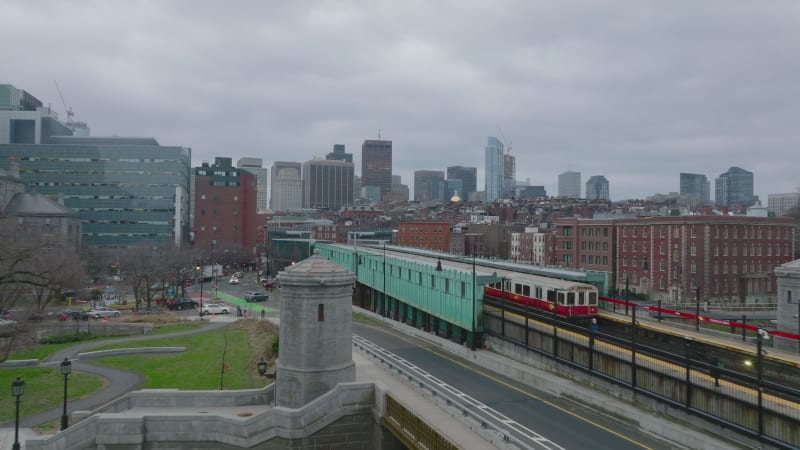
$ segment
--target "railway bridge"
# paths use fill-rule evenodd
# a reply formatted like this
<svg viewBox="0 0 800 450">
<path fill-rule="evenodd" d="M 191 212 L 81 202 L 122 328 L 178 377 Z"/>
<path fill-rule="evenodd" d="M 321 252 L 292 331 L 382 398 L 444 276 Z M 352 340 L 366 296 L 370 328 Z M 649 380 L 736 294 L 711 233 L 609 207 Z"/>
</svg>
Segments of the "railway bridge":
<svg viewBox="0 0 800 450">
<path fill-rule="evenodd" d="M 486 345 L 494 350 L 535 365 L 550 366 L 556 361 L 560 372 L 574 378 L 582 378 L 592 384 L 605 383 L 608 391 L 630 392 L 632 401 L 650 403 L 653 409 L 673 408 L 723 427 L 736 429 L 760 442 L 772 444 L 779 448 L 800 448 L 800 391 L 764 378 L 766 361 L 795 370 L 800 362 L 794 355 L 767 354 L 763 348 L 766 336 L 756 332 L 739 350 L 747 364 L 716 367 L 706 358 L 697 357 L 690 350 L 698 346 L 728 348 L 736 344 L 715 341 L 713 336 L 681 330 L 686 349 L 680 348 L 665 351 L 647 346 L 647 336 L 667 330 L 666 324 L 654 321 L 646 328 L 639 323 L 648 320 L 654 308 L 630 304 L 634 317 L 628 336 L 622 338 L 604 334 L 590 328 L 559 320 L 555 315 L 537 314 L 484 296 L 483 286 L 501 280 L 500 276 L 472 259 L 455 263 L 433 253 L 424 257 L 400 254 L 382 247 L 354 247 L 331 244 L 318 245 L 321 255 L 356 274 L 353 304 L 383 317 L 466 345 L 473 349 Z M 616 304 L 606 297 L 600 305 L 610 312 Z M 635 309 L 642 309 L 639 321 L 635 319 Z"/>
</svg>

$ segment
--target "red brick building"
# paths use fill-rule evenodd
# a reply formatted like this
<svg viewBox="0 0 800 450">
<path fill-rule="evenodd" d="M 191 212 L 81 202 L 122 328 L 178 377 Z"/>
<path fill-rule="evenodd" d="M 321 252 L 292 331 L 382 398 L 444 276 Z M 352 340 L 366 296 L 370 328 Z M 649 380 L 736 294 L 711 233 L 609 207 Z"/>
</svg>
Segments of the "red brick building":
<svg viewBox="0 0 800 450">
<path fill-rule="evenodd" d="M 670 216 L 621 219 L 556 219 L 557 230 L 553 259 L 558 266 L 607 271 L 613 288 L 623 288 L 627 281 L 631 291 L 643 293 L 653 300 L 672 301 L 680 303 L 695 301 L 698 287 L 701 300 L 725 303 L 774 303 L 777 288 L 773 269 L 793 259 L 795 227 L 790 219 L 735 216 Z"/>
<path fill-rule="evenodd" d="M 397 238 L 397 245 L 434 250 L 445 252 L 449 252 L 450 232 L 450 224 L 446 222 L 440 222 L 401 222 L 398 227 Z"/>
<path fill-rule="evenodd" d="M 193 233 L 195 246 L 207 250 L 215 250 L 217 259 L 228 252 L 232 263 L 244 263 L 256 258 L 256 246 L 258 241 L 260 224 L 256 212 L 256 197 L 257 193 L 256 176 L 245 170 L 233 167 L 230 158 L 217 157 L 213 166 L 206 163 L 194 169 L 194 208 Z"/>
</svg>

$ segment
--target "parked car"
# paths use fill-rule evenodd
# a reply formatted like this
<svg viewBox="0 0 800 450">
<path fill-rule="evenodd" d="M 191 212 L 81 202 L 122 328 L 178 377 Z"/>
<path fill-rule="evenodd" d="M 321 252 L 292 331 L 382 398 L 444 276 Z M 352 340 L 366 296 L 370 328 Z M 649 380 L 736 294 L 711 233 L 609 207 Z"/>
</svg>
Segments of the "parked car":
<svg viewBox="0 0 800 450">
<path fill-rule="evenodd" d="M 10 326 L 16 324 L 16 321 L 7 319 L 0 318 L 0 326 Z"/>
<path fill-rule="evenodd" d="M 82 310 L 77 310 L 67 309 L 62 312 L 59 318 L 61 321 L 74 320 L 88 320 L 90 316 L 88 311 Z"/>
<path fill-rule="evenodd" d="M 99 319 L 103 317 L 120 317 L 120 311 L 108 307 L 100 306 L 102 307 L 97 307 L 89 311 L 88 314 L 93 317 Z"/>
<path fill-rule="evenodd" d="M 190 298 L 178 298 L 176 299 L 172 299 L 167 302 L 167 307 L 172 310 L 195 309 L 199 307 L 199 303 Z"/>
<path fill-rule="evenodd" d="M 258 302 L 267 301 L 269 297 L 268 296 L 267 294 L 256 292 L 247 292 L 245 295 L 244 299 L 248 302 Z"/>
<path fill-rule="evenodd" d="M 216 303 L 205 303 L 201 310 L 201 315 L 220 314 L 229 314 L 229 309 L 227 305 Z"/>
<path fill-rule="evenodd" d="M 233 277 L 231 277 L 229 281 L 229 284 L 239 284 L 239 278 Z"/>
</svg>

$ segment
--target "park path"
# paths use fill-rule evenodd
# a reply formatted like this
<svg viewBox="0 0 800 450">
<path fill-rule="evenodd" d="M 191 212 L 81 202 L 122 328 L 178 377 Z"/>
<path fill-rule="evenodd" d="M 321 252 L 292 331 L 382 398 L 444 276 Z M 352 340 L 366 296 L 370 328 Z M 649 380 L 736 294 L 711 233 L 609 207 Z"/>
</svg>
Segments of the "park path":
<svg viewBox="0 0 800 450">
<path fill-rule="evenodd" d="M 129 392 L 141 388 L 143 377 L 138 373 L 83 362 L 78 358 L 78 354 L 101 346 L 123 342 L 132 342 L 181 336 L 208 332 L 225 326 L 235 321 L 236 317 L 226 317 L 218 316 L 206 326 L 188 330 L 157 335 L 130 336 L 99 341 L 83 342 L 58 351 L 41 361 L 38 365 L 56 367 L 67 357 L 72 363 L 73 372 L 83 372 L 103 378 L 106 382 L 100 389 L 82 398 L 71 400 L 68 405 L 69 411 L 82 410 L 91 410 L 103 405 Z M 60 406 L 20 419 L 20 427 L 31 428 L 60 419 L 64 408 Z M 9 430 L 13 433 L 14 422 L 8 422 L 0 425 L 0 434 Z"/>
</svg>

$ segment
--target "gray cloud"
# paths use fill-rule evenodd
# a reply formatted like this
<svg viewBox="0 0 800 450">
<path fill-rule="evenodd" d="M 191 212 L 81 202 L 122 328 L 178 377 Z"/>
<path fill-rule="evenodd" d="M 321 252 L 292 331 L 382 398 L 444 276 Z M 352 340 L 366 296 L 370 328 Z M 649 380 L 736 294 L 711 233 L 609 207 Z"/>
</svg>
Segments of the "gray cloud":
<svg viewBox="0 0 800 450">
<path fill-rule="evenodd" d="M 277 160 L 304 160 L 327 153 L 334 143 L 345 143 L 359 163 L 361 141 L 378 136 L 394 140 L 394 169 L 410 185 L 416 169 L 444 170 L 447 165 L 475 165 L 482 177 L 486 136 L 499 135 L 498 124 L 513 145 L 519 179 L 529 178 L 555 195 L 557 174 L 568 169 L 607 176 L 615 200 L 678 190 L 678 172 L 704 173 L 712 180 L 733 165 L 754 171 L 756 194 L 796 191 L 800 109 L 800 61 L 798 54 L 800 5 L 793 1 L 708 0 L 703 2 L 594 1 L 558 2 L 527 1 L 375 2 L 221 2 L 199 1 L 77 2 L 11 0 L 0 3 L 1 77 L 63 111 L 52 81 L 57 79 L 77 118 L 89 122 L 95 135 L 155 136 L 162 144 L 192 146 L 196 163 L 221 155 L 262 157 L 268 163 Z"/>
</svg>

